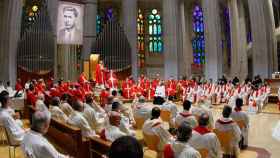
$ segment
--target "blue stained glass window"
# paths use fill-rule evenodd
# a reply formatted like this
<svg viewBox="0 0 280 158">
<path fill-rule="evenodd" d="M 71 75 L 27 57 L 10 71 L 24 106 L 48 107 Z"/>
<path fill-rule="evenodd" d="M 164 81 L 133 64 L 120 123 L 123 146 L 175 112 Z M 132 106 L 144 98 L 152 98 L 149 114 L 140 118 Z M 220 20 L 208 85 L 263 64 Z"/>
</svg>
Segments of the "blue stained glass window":
<svg viewBox="0 0 280 158">
<path fill-rule="evenodd" d="M 149 46 L 149 52 L 160 53 L 163 51 L 163 43 L 161 38 L 162 34 L 161 17 L 157 9 L 153 9 L 148 17 L 149 23 L 148 21 L 149 27 Z"/>
<path fill-rule="evenodd" d="M 193 62 L 196 64 L 205 64 L 205 47 L 204 30 L 203 13 L 202 8 L 198 5 L 196 5 L 193 10 L 193 28 L 194 36 L 192 40 L 193 54 Z"/>
</svg>

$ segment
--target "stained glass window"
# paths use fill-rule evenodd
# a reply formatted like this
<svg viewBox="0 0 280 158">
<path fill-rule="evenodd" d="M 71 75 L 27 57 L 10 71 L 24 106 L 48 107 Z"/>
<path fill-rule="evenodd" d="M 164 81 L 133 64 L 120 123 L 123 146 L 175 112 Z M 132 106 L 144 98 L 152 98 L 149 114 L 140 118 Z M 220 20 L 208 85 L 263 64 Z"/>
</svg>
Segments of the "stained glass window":
<svg viewBox="0 0 280 158">
<path fill-rule="evenodd" d="M 193 26 L 194 38 L 192 39 L 193 57 L 193 62 L 196 64 L 205 64 L 205 45 L 204 30 L 203 13 L 202 8 L 198 5 L 196 5 L 193 10 L 193 16 L 192 14 L 193 20 Z"/>
<path fill-rule="evenodd" d="M 98 35 L 101 31 L 102 27 L 101 22 L 102 24 L 101 18 L 98 14 L 96 17 L 96 32 Z"/>
<path fill-rule="evenodd" d="M 137 31 L 138 37 L 137 41 L 139 42 L 137 42 L 138 54 L 139 61 L 138 64 L 139 62 L 139 67 L 142 68 L 145 66 L 145 51 L 144 36 L 145 36 L 144 31 L 144 17 L 140 9 L 139 9 L 138 13 L 137 24 Z"/>
<path fill-rule="evenodd" d="M 158 11 L 157 9 L 153 9 L 149 15 L 148 16 L 148 25 L 149 43 L 149 52 L 161 53 L 163 50 L 162 32 L 162 21 L 161 16 Z"/>
</svg>

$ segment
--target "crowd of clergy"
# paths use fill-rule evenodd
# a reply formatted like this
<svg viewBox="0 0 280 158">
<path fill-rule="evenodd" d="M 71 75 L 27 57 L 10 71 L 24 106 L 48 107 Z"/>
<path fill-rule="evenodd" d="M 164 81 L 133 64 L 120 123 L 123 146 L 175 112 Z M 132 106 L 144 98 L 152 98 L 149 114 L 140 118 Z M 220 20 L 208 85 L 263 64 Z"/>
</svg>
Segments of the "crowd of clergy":
<svg viewBox="0 0 280 158">
<path fill-rule="evenodd" d="M 231 81 L 227 81 L 224 77 L 216 83 L 196 79 L 188 80 L 184 79 L 180 80 L 171 79 L 166 81 L 161 80 L 157 74 L 153 81 L 142 75 L 135 81 L 131 78 L 127 78 L 124 82 L 120 83 L 113 71 L 109 71 L 105 78 L 102 65 L 98 66 L 96 74 L 96 82 L 86 80 L 85 74 L 81 74 L 76 82 L 71 82 L 60 80 L 56 83 L 51 79 L 44 81 L 43 79 L 37 80 L 30 80 L 23 84 L 19 78 L 14 89 L 9 86 L 5 87 L 0 83 L 0 99 L 1 103 L 0 118 L 0 124 L 8 131 L 8 135 L 14 144 L 20 144 L 22 150 L 27 157 L 38 158 L 58 158 L 69 157 L 58 152 L 48 141 L 43 135 L 47 133 L 51 118 L 72 125 L 81 129 L 84 141 L 91 137 L 97 137 L 107 141 L 113 142 L 123 137 L 129 136 L 136 137 L 136 129 L 139 118 L 144 121 L 140 128 L 142 130 L 144 137 L 153 135 L 159 137 L 159 142 L 156 147 L 158 157 L 171 158 L 201 158 L 201 149 L 206 149 L 208 153 L 208 158 L 219 158 L 223 156 L 238 155 L 239 151 L 247 148 L 248 144 L 249 118 L 247 112 L 244 112 L 243 105 L 248 105 L 251 110 L 259 113 L 267 101 L 267 98 L 270 92 L 270 87 L 265 84 L 254 84 L 250 81 L 242 83 L 236 78 Z M 30 129 L 24 129 L 19 114 L 12 109 L 10 103 L 9 98 L 24 94 L 27 101 L 35 111 L 32 115 Z M 214 130 L 222 131 L 231 131 L 233 138 L 228 146 L 234 147 L 234 152 L 230 153 L 223 153 L 221 142 Z M 211 108 L 217 104 L 224 104 L 221 116 L 218 120 L 214 120 Z M 167 120 L 167 125 L 162 119 L 161 114 L 166 111 L 170 112 L 170 120 Z M 244 126 L 239 126 L 241 121 Z M 128 104 L 129 100 L 133 101 Z"/>
</svg>

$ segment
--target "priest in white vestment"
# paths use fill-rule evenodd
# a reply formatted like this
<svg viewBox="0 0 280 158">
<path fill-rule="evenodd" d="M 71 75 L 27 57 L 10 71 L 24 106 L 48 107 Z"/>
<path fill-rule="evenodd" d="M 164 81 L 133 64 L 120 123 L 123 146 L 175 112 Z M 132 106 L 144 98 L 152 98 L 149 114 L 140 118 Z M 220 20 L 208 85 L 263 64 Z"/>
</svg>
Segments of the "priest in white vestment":
<svg viewBox="0 0 280 158">
<path fill-rule="evenodd" d="M 211 132 L 212 131 L 208 128 L 209 118 L 208 114 L 205 113 L 200 116 L 198 121 L 200 125 L 193 129 L 193 134 L 191 140 L 189 141 L 192 147 L 193 147 L 198 150 L 205 149 L 207 149 L 208 153 L 209 153 L 207 158 L 221 158 L 221 146 L 219 141 L 215 133 Z"/>
<path fill-rule="evenodd" d="M 104 128 L 101 133 L 101 139 L 105 139 L 104 140 L 112 142 L 119 138 L 123 136 L 126 136 L 127 134 L 121 131 L 120 127 L 121 117 L 120 113 L 113 111 L 111 113 L 110 111 L 109 118 L 109 125 Z"/>
<path fill-rule="evenodd" d="M 201 156 L 199 152 L 192 147 L 191 146 L 188 142 L 192 136 L 192 129 L 188 122 L 183 122 L 179 125 L 177 133 L 177 137 L 176 141 L 173 141 L 165 145 L 163 152 L 163 157 L 166 158 L 201 158 Z"/>
<path fill-rule="evenodd" d="M 21 144 L 21 148 L 25 156 L 25 157 L 32 158 L 69 158 L 69 156 L 64 155 L 58 152 L 48 141 L 43 135 L 47 133 L 49 127 L 51 116 L 49 112 L 47 111 L 38 111 L 33 114 L 32 119 L 31 131 L 27 132 Z"/>
<path fill-rule="evenodd" d="M 243 111 L 242 112 L 243 100 L 240 98 L 239 97 L 236 101 L 236 106 L 233 111 L 231 115 L 231 118 L 235 121 L 237 122 L 242 121 L 244 124 L 244 128 L 241 129 L 242 136 L 242 140 L 243 140 L 241 144 L 241 147 L 242 149 L 247 148 L 248 144 L 249 125 L 249 117 L 247 113 Z"/>
<path fill-rule="evenodd" d="M 10 112 L 9 97 L 9 93 L 6 91 L 2 91 L 0 94 L 0 101 L 2 105 L 1 109 L 0 110 L 0 125 L 4 127 L 7 131 L 8 132 L 8 136 L 10 139 L 12 144 L 19 144 L 22 140 L 24 136 L 25 132 L 25 131 L 16 121 L 13 117 Z"/>
<path fill-rule="evenodd" d="M 181 123 L 185 121 L 189 123 L 192 128 L 196 127 L 198 124 L 195 116 L 190 112 L 191 106 L 192 103 L 188 100 L 186 100 L 183 102 L 183 106 L 184 110 L 183 111 L 178 113 L 174 120 L 172 122 L 174 127 L 178 127 Z"/>
<path fill-rule="evenodd" d="M 104 127 L 105 125 L 105 119 L 107 116 L 104 110 L 99 108 L 98 109 L 98 105 L 93 105 L 95 104 L 91 95 L 87 95 L 89 96 L 86 96 L 86 103 L 84 105 L 84 110 L 83 114 L 86 119 L 88 122 L 91 128 L 95 130 L 99 134 Z"/>
<path fill-rule="evenodd" d="M 69 95 L 67 94 L 63 94 L 61 98 L 61 102 L 60 106 L 59 106 L 62 111 L 69 117 L 72 112 L 74 111 L 70 104 L 68 103 Z"/>
<path fill-rule="evenodd" d="M 146 120 L 143 126 L 143 130 L 142 128 L 143 133 L 147 134 L 148 135 L 156 135 L 159 137 L 160 141 L 160 142 L 158 145 L 158 150 L 161 151 L 162 151 L 165 144 L 170 143 L 173 139 L 172 135 L 165 129 L 163 125 L 163 121 L 160 118 L 160 108 L 158 107 L 156 107 L 152 109 L 151 119 Z"/>
<path fill-rule="evenodd" d="M 178 110 L 176 104 L 172 101 L 174 100 L 174 96 L 169 96 L 167 101 L 165 102 L 160 106 L 161 110 L 166 110 L 171 112 L 171 119 L 175 118 L 177 114 Z"/>
<path fill-rule="evenodd" d="M 151 113 L 152 109 L 154 106 L 152 104 L 148 103 L 145 102 L 145 97 L 143 96 L 141 96 L 136 103 L 134 103 L 132 107 L 133 109 L 133 114 L 135 118 L 144 118 L 144 120 L 146 120 L 150 118 L 151 117 Z"/>
<path fill-rule="evenodd" d="M 233 138 L 231 144 L 234 148 L 234 153 L 230 153 L 233 155 L 238 155 L 239 151 L 239 143 L 241 139 L 241 134 L 242 134 L 240 129 L 236 122 L 230 117 L 230 116 L 232 112 L 232 108 L 229 106 L 224 106 L 224 108 L 222 114 L 223 116 L 219 119 L 216 121 L 215 125 L 215 129 L 220 130 L 218 131 L 231 132 L 233 133 Z"/>
<path fill-rule="evenodd" d="M 59 107 L 60 103 L 60 99 L 58 97 L 54 97 L 52 100 L 52 104 L 50 105 L 49 110 L 51 114 L 51 117 L 62 122 L 66 123 L 68 119 L 68 117 Z"/>
<path fill-rule="evenodd" d="M 81 129 L 83 138 L 85 139 L 89 137 L 97 136 L 95 132 L 90 126 L 88 122 L 85 117 L 84 118 L 82 111 L 83 113 L 83 103 L 79 101 L 77 101 L 73 103 L 73 107 L 74 111 L 72 113 L 69 117 L 69 118 L 67 122 L 68 123 L 71 125 L 75 126 Z"/>
</svg>

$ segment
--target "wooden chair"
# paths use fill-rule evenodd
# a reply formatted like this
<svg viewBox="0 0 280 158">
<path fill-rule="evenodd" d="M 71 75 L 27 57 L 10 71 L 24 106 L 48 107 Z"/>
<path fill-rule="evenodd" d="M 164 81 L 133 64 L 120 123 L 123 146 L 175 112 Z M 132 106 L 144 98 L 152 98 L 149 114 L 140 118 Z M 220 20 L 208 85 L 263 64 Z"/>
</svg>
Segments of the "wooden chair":
<svg viewBox="0 0 280 158">
<path fill-rule="evenodd" d="M 6 138 L 5 129 L 3 125 L 0 125 L 0 138 L 1 144 L 5 145 Z"/>
<path fill-rule="evenodd" d="M 136 125 L 136 129 L 142 129 L 143 125 L 145 121 L 145 119 L 140 117 L 135 117 L 134 120 L 135 118 Z"/>
<path fill-rule="evenodd" d="M 166 122 L 170 122 L 171 118 L 171 112 L 167 110 L 161 110 L 161 112 L 160 116 L 162 120 Z"/>
<path fill-rule="evenodd" d="M 202 148 L 203 149 L 198 149 L 199 154 L 200 152 L 201 158 L 207 158 L 209 153 L 208 149 Z"/>
<path fill-rule="evenodd" d="M 7 140 L 9 147 L 9 158 L 12 158 L 12 154 L 11 147 L 13 148 L 13 158 L 17 157 L 16 156 L 16 148 L 20 146 L 20 142 L 16 143 L 12 142 L 9 134 L 7 129 L 4 127 L 5 132 Z"/>
<path fill-rule="evenodd" d="M 53 143 L 54 143 L 65 152 L 70 155 L 76 158 L 81 158 L 90 157 L 89 146 L 90 141 L 84 141 L 82 136 L 81 131 L 79 128 L 72 126 L 58 120 L 52 118 L 51 121 L 49 129 L 46 135 L 49 140 Z"/>
<path fill-rule="evenodd" d="M 111 146 L 111 142 L 107 141 L 105 141 L 97 137 L 92 137 L 94 138 L 90 138 L 90 158 L 104 158 L 102 157 L 108 153 Z"/>
<path fill-rule="evenodd" d="M 156 135 L 152 135 L 146 134 L 143 132 L 144 141 L 147 146 L 149 149 L 157 152 L 158 150 L 158 145 L 160 141 L 158 136 Z"/>
<path fill-rule="evenodd" d="M 217 136 L 220 142 L 223 153 L 223 154 L 228 156 L 229 155 L 234 157 L 236 155 L 234 147 L 231 143 L 233 138 L 233 133 L 230 131 L 222 131 L 215 129 L 213 131 Z"/>
</svg>

